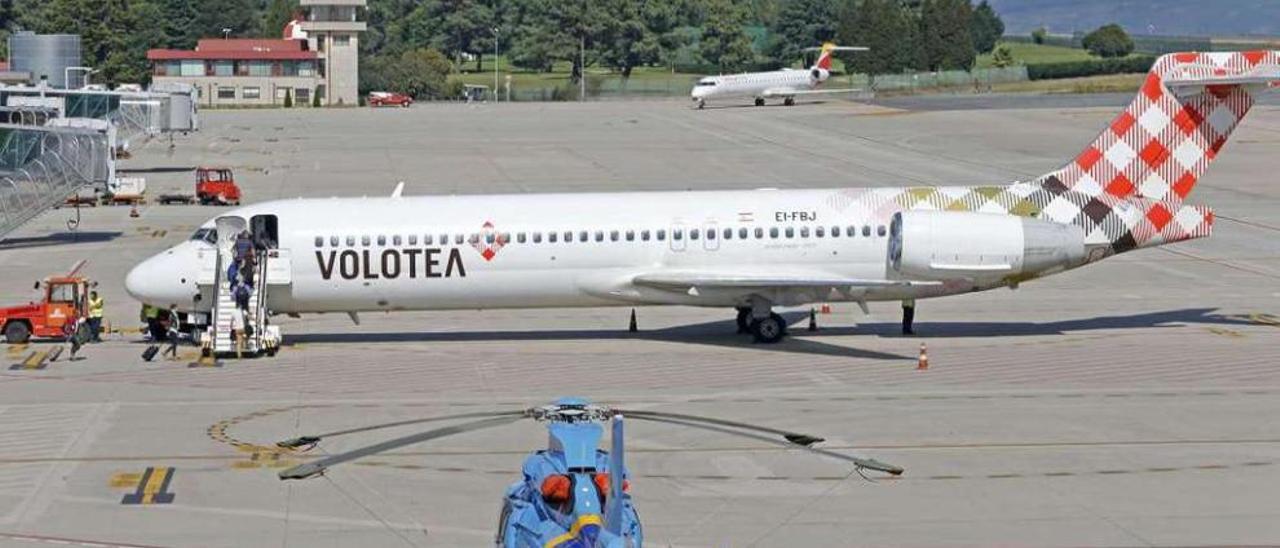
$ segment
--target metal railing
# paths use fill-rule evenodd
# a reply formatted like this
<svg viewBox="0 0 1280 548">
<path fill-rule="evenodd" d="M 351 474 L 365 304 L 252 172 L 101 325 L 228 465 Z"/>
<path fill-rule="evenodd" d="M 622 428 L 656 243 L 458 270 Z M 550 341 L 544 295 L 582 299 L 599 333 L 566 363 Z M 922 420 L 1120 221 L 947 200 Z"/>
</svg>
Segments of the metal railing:
<svg viewBox="0 0 1280 548">
<path fill-rule="evenodd" d="M 105 133 L 85 129 L 36 127 L 0 124 L 0 239 L 48 209 L 62 203 L 72 194 L 85 185 L 105 185 L 111 176 L 111 151 Z"/>
</svg>

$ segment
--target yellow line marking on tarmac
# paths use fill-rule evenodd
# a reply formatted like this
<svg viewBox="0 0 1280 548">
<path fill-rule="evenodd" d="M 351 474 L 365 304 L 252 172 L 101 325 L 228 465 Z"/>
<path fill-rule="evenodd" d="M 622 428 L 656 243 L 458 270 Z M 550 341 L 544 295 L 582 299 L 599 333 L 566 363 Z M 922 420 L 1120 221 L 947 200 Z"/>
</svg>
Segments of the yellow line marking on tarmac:
<svg viewBox="0 0 1280 548">
<path fill-rule="evenodd" d="M 174 495 L 169 488 L 176 469 L 170 467 L 147 467 L 138 479 L 136 491 L 125 495 L 121 500 L 121 504 L 129 505 L 166 504 L 173 502 Z"/>
<path fill-rule="evenodd" d="M 8 345 L 7 350 L 7 354 L 14 357 L 24 352 L 27 348 L 28 344 L 26 343 L 19 344 L 14 344 Z"/>
<path fill-rule="evenodd" d="M 1280 317 L 1266 313 L 1251 313 L 1249 316 L 1250 321 L 1254 323 L 1276 327 L 1280 327 Z"/>
<path fill-rule="evenodd" d="M 136 488 L 141 479 L 142 473 L 117 473 L 110 476 L 109 485 L 113 488 Z"/>
<path fill-rule="evenodd" d="M 1238 331 L 1230 329 L 1217 327 L 1210 327 L 1205 330 L 1218 335 L 1234 338 L 1245 338 L 1246 335 Z"/>
</svg>

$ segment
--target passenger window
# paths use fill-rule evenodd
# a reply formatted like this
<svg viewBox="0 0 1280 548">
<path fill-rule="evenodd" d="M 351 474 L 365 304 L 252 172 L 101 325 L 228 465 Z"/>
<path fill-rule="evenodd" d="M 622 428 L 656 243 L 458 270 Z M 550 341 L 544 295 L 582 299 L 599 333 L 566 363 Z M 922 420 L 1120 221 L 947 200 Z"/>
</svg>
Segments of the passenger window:
<svg viewBox="0 0 1280 548">
<path fill-rule="evenodd" d="M 620 235 L 619 231 L 615 230 L 610 232 L 610 240 L 615 242 L 619 241 Z"/>
<path fill-rule="evenodd" d="M 564 243 L 571 243 L 573 240 L 573 233 L 570 231 L 565 231 L 563 234 L 563 239 Z"/>
<path fill-rule="evenodd" d="M 870 225 L 864 225 L 862 229 L 862 235 L 865 237 L 869 237 L 871 234 L 871 229 Z"/>
<path fill-rule="evenodd" d="M 755 238 L 758 239 L 762 239 L 764 236 L 764 231 L 762 227 L 756 227 L 754 233 L 755 231 Z"/>
<path fill-rule="evenodd" d="M 696 229 L 692 229 L 689 233 L 691 241 L 692 240 L 698 240 L 700 235 L 700 231 Z"/>
<path fill-rule="evenodd" d="M 800 228 L 800 232 L 799 233 L 801 238 L 807 238 L 810 236 L 810 232 L 809 227 L 805 226 L 804 226 Z"/>
<path fill-rule="evenodd" d="M 673 240 L 677 240 L 678 241 L 683 239 L 683 229 L 676 229 L 672 231 L 672 236 Z"/>
<path fill-rule="evenodd" d="M 730 228 L 725 228 L 723 231 L 723 235 L 722 239 L 729 240 L 727 239 L 732 239 L 733 235 L 733 230 Z"/>
<path fill-rule="evenodd" d="M 630 242 L 635 240 L 635 234 L 634 230 L 627 230 L 625 233 L 625 237 L 626 241 Z"/>
<path fill-rule="evenodd" d="M 340 240 L 338 236 L 331 236 L 329 242 L 330 240 L 330 246 L 333 247 L 338 247 L 340 242 Z"/>
<path fill-rule="evenodd" d="M 660 229 L 656 231 L 656 239 L 659 241 L 664 241 L 666 238 L 666 233 L 664 229 Z"/>
<path fill-rule="evenodd" d="M 851 225 L 846 228 L 846 235 L 850 237 L 852 237 L 856 236 L 857 227 Z"/>
<path fill-rule="evenodd" d="M 883 225 L 879 225 L 877 228 L 877 235 L 880 237 L 884 237 L 886 234 L 886 227 Z"/>
<path fill-rule="evenodd" d="M 354 247 L 355 245 L 355 237 L 350 235 L 346 237 L 345 242 L 347 247 Z"/>
<path fill-rule="evenodd" d="M 417 242 L 418 238 L 416 234 L 412 234 L 408 236 L 408 245 L 417 245 Z"/>
<path fill-rule="evenodd" d="M 448 235 L 446 234 L 441 234 L 439 240 L 439 245 L 447 245 L 449 241 Z"/>
<path fill-rule="evenodd" d="M 825 228 L 822 226 L 817 226 L 815 229 L 815 236 L 819 238 L 821 238 L 825 236 Z"/>
<path fill-rule="evenodd" d="M 786 238 L 792 238 L 795 236 L 795 232 L 794 227 L 789 226 L 785 228 L 785 234 Z"/>
<path fill-rule="evenodd" d="M 840 237 L 841 232 L 840 227 L 836 226 L 832 226 L 831 229 L 831 237 L 836 237 L 836 238 Z"/>
<path fill-rule="evenodd" d="M 532 239 L 533 243 L 541 243 L 542 241 L 542 233 L 540 232 L 536 232 L 532 233 Z"/>
<path fill-rule="evenodd" d="M 480 235 L 476 233 L 472 233 L 467 236 L 467 243 L 471 244 L 475 244 L 479 243 L 480 239 Z"/>
<path fill-rule="evenodd" d="M 771 227 L 769 231 L 770 238 L 776 239 L 779 235 L 779 231 L 778 227 Z"/>
<path fill-rule="evenodd" d="M 324 240 L 323 236 L 316 236 L 314 242 L 314 246 L 318 248 L 319 248 L 323 247 L 324 241 Z"/>
<path fill-rule="evenodd" d="M 589 240 L 589 233 L 586 231 L 580 231 L 578 236 L 579 236 L 578 242 L 588 242 Z"/>
<path fill-rule="evenodd" d="M 427 234 L 423 236 L 423 245 L 432 245 L 433 243 L 433 237 L 431 234 Z"/>
<path fill-rule="evenodd" d="M 459 233 L 454 236 L 454 239 L 455 245 L 460 245 L 465 242 L 464 241 L 466 237 L 464 234 Z"/>
<path fill-rule="evenodd" d="M 369 246 L 371 243 L 371 237 L 368 235 L 362 235 L 361 238 L 361 246 Z"/>
<path fill-rule="evenodd" d="M 516 243 L 520 243 L 522 244 L 526 242 L 526 233 L 522 232 L 518 232 L 516 236 Z"/>
<path fill-rule="evenodd" d="M 595 231 L 594 236 L 595 241 L 598 242 L 602 242 L 604 239 L 604 232 L 602 231 Z"/>
<path fill-rule="evenodd" d="M 738 233 L 739 240 L 740 239 L 747 239 L 748 237 L 748 229 L 744 227 L 743 228 L 739 228 Z"/>
<path fill-rule="evenodd" d="M 649 241 L 650 239 L 650 231 L 648 230 L 642 230 L 641 233 L 641 240 L 644 241 Z"/>
<path fill-rule="evenodd" d="M 377 237 L 377 245 L 381 246 L 385 246 L 387 240 L 385 235 L 380 235 L 378 236 Z"/>
<path fill-rule="evenodd" d="M 551 243 L 556 243 L 558 240 L 558 233 L 554 232 L 549 232 L 548 235 L 548 242 Z"/>
<path fill-rule="evenodd" d="M 392 241 L 393 241 L 393 245 L 397 246 L 401 246 L 402 244 L 402 237 L 399 235 L 394 235 Z"/>
<path fill-rule="evenodd" d="M 716 239 L 717 234 L 715 229 L 706 229 L 706 239 L 708 240 L 712 240 Z"/>
</svg>

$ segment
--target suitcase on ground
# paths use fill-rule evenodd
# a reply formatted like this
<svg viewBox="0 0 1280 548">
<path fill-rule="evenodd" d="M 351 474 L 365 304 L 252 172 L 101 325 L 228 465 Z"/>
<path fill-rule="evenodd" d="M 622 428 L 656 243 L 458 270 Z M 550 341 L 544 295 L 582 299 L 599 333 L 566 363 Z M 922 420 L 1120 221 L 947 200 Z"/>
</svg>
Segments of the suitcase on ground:
<svg viewBox="0 0 1280 548">
<path fill-rule="evenodd" d="M 161 348 L 157 345 L 151 345 L 143 352 L 142 357 L 144 361 L 150 362 L 158 353 Z"/>
</svg>

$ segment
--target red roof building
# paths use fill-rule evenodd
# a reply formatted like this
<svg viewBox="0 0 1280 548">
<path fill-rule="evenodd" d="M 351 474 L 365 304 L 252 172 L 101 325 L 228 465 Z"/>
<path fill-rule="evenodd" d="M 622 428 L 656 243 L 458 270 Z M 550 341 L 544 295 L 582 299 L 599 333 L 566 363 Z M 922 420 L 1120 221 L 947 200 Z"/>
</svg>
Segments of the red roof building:
<svg viewBox="0 0 1280 548">
<path fill-rule="evenodd" d="M 157 82 L 178 82 L 192 85 L 201 91 L 202 102 L 209 105 L 259 105 L 282 104 L 288 95 L 295 104 L 309 104 L 316 93 L 323 94 L 324 79 L 319 54 L 308 49 L 306 40 L 263 39 L 201 39 L 194 50 L 152 49 L 146 53 L 152 68 L 153 80 Z"/>
</svg>

